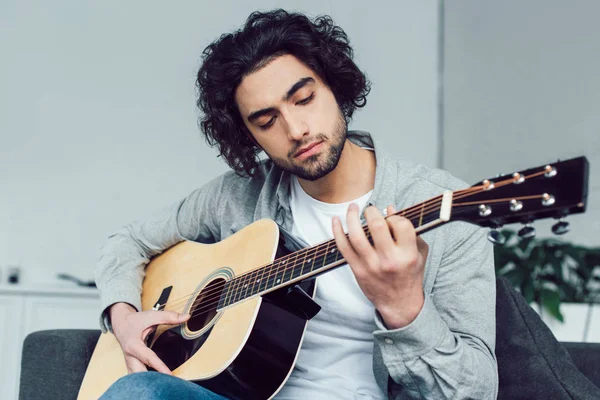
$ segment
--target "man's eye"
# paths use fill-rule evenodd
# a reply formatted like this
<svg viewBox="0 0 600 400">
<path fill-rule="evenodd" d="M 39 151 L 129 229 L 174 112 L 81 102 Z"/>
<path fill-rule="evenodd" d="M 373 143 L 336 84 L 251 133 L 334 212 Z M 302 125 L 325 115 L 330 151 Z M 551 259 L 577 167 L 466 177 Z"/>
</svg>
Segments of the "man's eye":
<svg viewBox="0 0 600 400">
<path fill-rule="evenodd" d="M 275 116 L 273 116 L 266 124 L 260 125 L 260 128 L 264 130 L 268 129 L 271 125 L 272 126 L 275 120 Z"/>
<path fill-rule="evenodd" d="M 297 102 L 296 105 L 304 105 L 309 103 L 314 97 L 314 91 L 311 95 Z"/>
</svg>

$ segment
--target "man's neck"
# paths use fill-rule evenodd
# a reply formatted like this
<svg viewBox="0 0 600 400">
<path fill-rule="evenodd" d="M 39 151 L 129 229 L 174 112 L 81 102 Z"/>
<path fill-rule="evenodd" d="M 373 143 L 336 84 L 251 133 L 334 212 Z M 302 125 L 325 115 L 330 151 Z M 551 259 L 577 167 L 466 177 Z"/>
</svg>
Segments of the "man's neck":
<svg viewBox="0 0 600 400">
<path fill-rule="evenodd" d="M 298 178 L 299 183 L 306 193 L 312 197 L 320 201 L 333 204 L 347 202 L 356 199 L 365 194 L 374 188 L 376 164 L 376 158 L 374 152 L 360 147 L 348 140 L 347 139 L 337 167 L 327 175 L 315 181 L 310 181 Z"/>
</svg>

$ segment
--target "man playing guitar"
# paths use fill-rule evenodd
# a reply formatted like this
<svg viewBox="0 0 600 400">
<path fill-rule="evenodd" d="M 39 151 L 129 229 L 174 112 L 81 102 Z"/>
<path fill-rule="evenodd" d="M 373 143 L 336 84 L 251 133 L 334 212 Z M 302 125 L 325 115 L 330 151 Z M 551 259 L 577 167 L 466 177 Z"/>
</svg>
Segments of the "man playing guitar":
<svg viewBox="0 0 600 400">
<path fill-rule="evenodd" d="M 127 226 L 110 237 L 102 250 L 96 276 L 103 303 L 102 328 L 113 332 L 123 351 L 129 374 L 112 385 L 102 398 L 164 399 L 169 398 L 224 399 L 222 395 L 172 375 L 166 364 L 146 345 L 145 338 L 158 324 L 183 324 L 190 316 L 172 311 L 140 310 L 140 288 L 148 260 L 184 240 L 206 243 L 219 242 L 254 221 L 268 217 L 310 246 L 332 238 L 348 264 L 318 277 L 314 299 L 323 309 L 308 323 L 293 372 L 273 397 L 280 399 L 425 399 L 496 398 L 498 383 L 495 348 L 495 283 L 492 249 L 482 228 L 459 221 L 418 236 L 412 222 L 395 211 L 446 191 L 466 186 L 446 172 L 391 158 L 369 133 L 346 130 L 355 109 L 365 106 L 370 83 L 354 63 L 346 34 L 327 16 L 311 20 L 302 14 L 275 11 L 251 14 L 242 29 L 219 38 L 204 50 L 203 63 L 197 75 L 202 132 L 233 170 L 216 178 L 153 219 Z M 368 238 L 361 227 L 365 221 L 372 235 Z M 268 156 L 266 160 L 257 159 L 261 151 Z"/>
</svg>

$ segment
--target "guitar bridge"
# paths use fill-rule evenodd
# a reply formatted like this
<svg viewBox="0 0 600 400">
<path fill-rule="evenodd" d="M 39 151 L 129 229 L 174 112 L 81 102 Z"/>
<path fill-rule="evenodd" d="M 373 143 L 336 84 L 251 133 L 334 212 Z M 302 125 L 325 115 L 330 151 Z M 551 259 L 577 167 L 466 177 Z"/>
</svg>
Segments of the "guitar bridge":
<svg viewBox="0 0 600 400">
<path fill-rule="evenodd" d="M 172 290 L 172 286 L 171 286 L 164 288 L 158 300 L 152 308 L 152 310 L 156 311 L 160 311 L 161 306 L 166 304 Z"/>
<path fill-rule="evenodd" d="M 156 311 L 160 311 L 162 306 L 166 305 L 167 302 L 169 297 L 172 290 L 172 286 L 171 286 L 164 288 L 158 300 L 152 308 L 152 310 Z M 148 335 L 146 339 L 146 344 L 149 345 L 153 340 L 156 332 L 156 328 L 154 328 Z"/>
</svg>

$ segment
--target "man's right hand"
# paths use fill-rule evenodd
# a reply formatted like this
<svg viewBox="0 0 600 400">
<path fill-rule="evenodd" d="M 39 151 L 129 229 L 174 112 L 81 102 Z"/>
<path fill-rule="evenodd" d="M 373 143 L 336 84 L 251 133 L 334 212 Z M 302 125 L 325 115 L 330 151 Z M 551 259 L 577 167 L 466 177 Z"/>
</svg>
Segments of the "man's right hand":
<svg viewBox="0 0 600 400">
<path fill-rule="evenodd" d="M 171 325 L 177 325 L 182 323 L 189 319 L 189 314 L 180 314 L 173 311 L 146 311 L 138 312 L 130 305 L 126 303 L 116 303 L 109 310 L 112 328 L 113 332 L 121 347 L 124 355 L 128 373 L 147 371 L 147 365 L 159 372 L 171 375 L 171 371 L 164 363 L 151 349 L 147 347 L 144 341 L 150 332 L 158 325 L 164 324 Z"/>
</svg>

